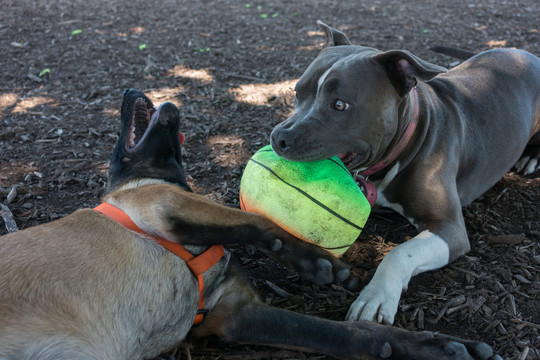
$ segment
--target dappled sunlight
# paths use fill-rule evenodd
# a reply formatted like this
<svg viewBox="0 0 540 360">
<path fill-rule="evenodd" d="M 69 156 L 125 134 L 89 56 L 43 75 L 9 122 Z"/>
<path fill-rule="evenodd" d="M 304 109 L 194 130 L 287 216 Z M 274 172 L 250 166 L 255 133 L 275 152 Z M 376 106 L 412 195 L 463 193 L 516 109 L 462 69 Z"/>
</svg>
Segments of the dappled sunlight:
<svg viewBox="0 0 540 360">
<path fill-rule="evenodd" d="M 505 47 L 507 46 L 507 40 L 490 40 L 485 43 L 485 44 L 490 47 L 492 48 Z"/>
<path fill-rule="evenodd" d="M 306 34 L 310 37 L 318 36 L 322 36 L 324 39 L 325 33 L 321 30 L 317 31 L 307 31 Z"/>
<path fill-rule="evenodd" d="M 526 177 L 514 171 L 514 169 L 512 169 L 503 176 L 503 181 L 513 185 L 523 187 L 529 187 L 533 188 L 539 186 L 540 186 L 540 177 Z M 531 175 L 534 176 L 534 174 Z"/>
<path fill-rule="evenodd" d="M 146 31 L 146 28 L 140 26 L 137 26 L 130 28 L 130 31 L 135 34 L 140 35 Z"/>
<path fill-rule="evenodd" d="M 3 116 L 4 111 L 8 108 L 14 106 L 16 103 L 18 98 L 18 94 L 14 93 L 7 93 L 3 94 L 0 94 L 0 118 L 4 117 Z"/>
<path fill-rule="evenodd" d="M 120 109 L 116 107 L 105 107 L 102 112 L 103 112 L 103 114 L 109 117 L 114 118 L 121 116 Z"/>
<path fill-rule="evenodd" d="M 317 31 L 308 31 L 306 32 L 307 36 L 312 37 L 317 37 L 321 39 L 321 41 L 312 45 L 302 45 L 297 47 L 297 50 L 302 51 L 318 51 L 322 50 L 323 47 L 325 42 L 325 33 L 321 30 Z"/>
<path fill-rule="evenodd" d="M 58 106 L 59 104 L 56 100 L 50 97 L 38 96 L 19 99 L 16 94 L 14 98 L 12 92 L 7 94 L 0 95 L 0 110 L 3 112 L 8 107 L 14 106 L 12 110 L 11 109 L 11 114 L 28 114 L 32 112 L 37 107 L 43 105 L 54 106 Z M 15 100 L 13 103 L 13 99 Z"/>
<path fill-rule="evenodd" d="M 301 46 L 297 47 L 297 50 L 302 51 L 317 51 L 322 49 L 324 43 L 321 42 L 320 44 L 316 45 L 305 46 Z"/>
<path fill-rule="evenodd" d="M 211 162 L 216 165 L 231 168 L 244 163 L 249 159 L 249 155 L 245 148 L 245 141 L 242 137 L 233 135 L 217 135 L 209 138 L 206 144 L 211 151 L 210 156 Z"/>
<path fill-rule="evenodd" d="M 149 97 L 156 106 L 164 102 L 170 102 L 174 104 L 179 108 L 182 106 L 182 101 L 178 97 L 179 94 L 184 91 L 184 87 L 180 85 L 176 87 L 167 87 L 156 89 L 148 89 L 143 92 Z"/>
<path fill-rule="evenodd" d="M 204 84 L 210 83 L 210 82 L 214 81 L 214 77 L 211 75 L 209 70 L 205 69 L 192 69 L 182 65 L 176 65 L 167 72 L 168 76 L 188 78 L 189 79 L 196 80 Z"/>
<path fill-rule="evenodd" d="M 234 97 L 236 101 L 242 102 L 253 105 L 267 105 L 270 100 L 277 97 L 282 97 L 294 94 L 294 87 L 298 80 L 297 78 L 292 80 L 288 80 L 272 84 L 247 84 L 234 88 L 228 90 L 230 94 Z"/>
</svg>

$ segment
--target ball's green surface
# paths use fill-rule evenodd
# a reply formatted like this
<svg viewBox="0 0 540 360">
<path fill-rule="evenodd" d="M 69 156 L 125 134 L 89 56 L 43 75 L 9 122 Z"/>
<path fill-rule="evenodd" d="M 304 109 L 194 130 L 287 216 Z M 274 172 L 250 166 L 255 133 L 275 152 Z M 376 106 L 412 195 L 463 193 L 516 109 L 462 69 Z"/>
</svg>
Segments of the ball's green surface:
<svg viewBox="0 0 540 360">
<path fill-rule="evenodd" d="M 293 162 L 280 157 L 268 145 L 256 152 L 246 165 L 240 184 L 240 204 L 242 209 L 265 216 L 284 229 L 302 239 L 316 244 L 339 256 L 343 254 L 358 237 L 369 216 L 371 207 L 351 175 L 342 162 L 336 157 L 314 162 Z"/>
</svg>

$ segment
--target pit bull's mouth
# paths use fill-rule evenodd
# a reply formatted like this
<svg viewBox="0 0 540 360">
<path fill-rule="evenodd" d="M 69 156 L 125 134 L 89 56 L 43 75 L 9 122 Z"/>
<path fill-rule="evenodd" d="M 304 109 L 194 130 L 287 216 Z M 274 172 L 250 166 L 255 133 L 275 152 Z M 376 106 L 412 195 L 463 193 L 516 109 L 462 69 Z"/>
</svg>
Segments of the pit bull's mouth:
<svg viewBox="0 0 540 360">
<path fill-rule="evenodd" d="M 357 170 L 358 167 L 365 162 L 367 156 L 366 153 L 362 152 L 358 153 L 352 152 L 348 152 L 346 153 L 342 153 L 337 155 L 347 168 L 350 172 L 351 171 Z"/>
<path fill-rule="evenodd" d="M 127 135 L 126 144 L 126 149 L 129 153 L 135 151 L 139 144 L 142 142 L 149 131 L 155 124 L 159 116 L 159 108 L 157 109 L 143 98 L 139 96 L 136 100 L 133 106 L 133 112 Z"/>
</svg>

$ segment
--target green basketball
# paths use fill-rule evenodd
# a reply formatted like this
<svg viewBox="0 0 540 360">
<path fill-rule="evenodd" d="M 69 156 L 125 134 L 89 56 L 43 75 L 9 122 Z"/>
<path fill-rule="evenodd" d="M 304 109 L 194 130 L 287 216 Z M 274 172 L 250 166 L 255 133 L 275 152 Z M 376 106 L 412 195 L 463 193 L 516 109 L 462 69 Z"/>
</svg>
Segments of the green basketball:
<svg viewBox="0 0 540 360">
<path fill-rule="evenodd" d="M 338 256 L 342 255 L 360 235 L 370 213 L 371 208 L 366 198 L 343 163 L 336 157 L 314 162 L 293 162 L 276 155 L 269 144 L 256 152 L 246 165 L 240 184 L 240 204 L 242 209 L 265 216 L 281 227 L 295 236 L 323 247 Z"/>
</svg>

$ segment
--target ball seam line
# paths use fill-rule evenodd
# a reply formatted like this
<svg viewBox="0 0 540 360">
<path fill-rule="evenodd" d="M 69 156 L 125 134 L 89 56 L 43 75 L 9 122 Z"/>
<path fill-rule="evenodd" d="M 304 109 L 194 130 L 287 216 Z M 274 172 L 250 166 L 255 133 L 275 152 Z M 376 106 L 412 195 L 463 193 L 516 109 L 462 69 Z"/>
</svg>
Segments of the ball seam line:
<svg viewBox="0 0 540 360">
<path fill-rule="evenodd" d="M 351 221 L 345 218 L 316 199 L 312 196 L 307 193 L 303 190 L 294 185 L 289 183 L 282 178 L 275 172 L 272 169 L 258 161 L 252 158 L 248 161 L 252 161 L 265 169 L 285 184 L 291 187 L 325 210 L 334 216 L 353 227 L 361 231 L 363 230 L 363 227 L 359 226 Z"/>
</svg>

